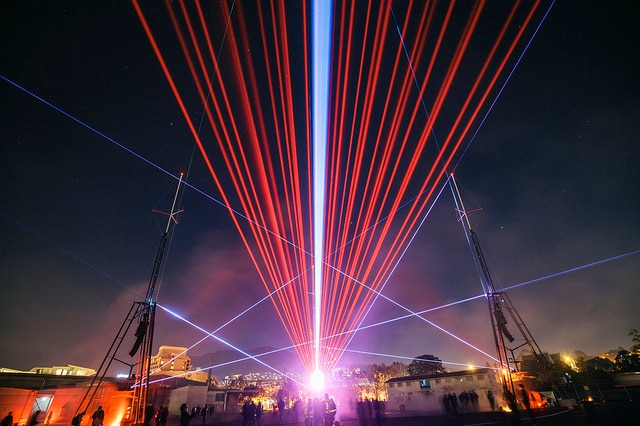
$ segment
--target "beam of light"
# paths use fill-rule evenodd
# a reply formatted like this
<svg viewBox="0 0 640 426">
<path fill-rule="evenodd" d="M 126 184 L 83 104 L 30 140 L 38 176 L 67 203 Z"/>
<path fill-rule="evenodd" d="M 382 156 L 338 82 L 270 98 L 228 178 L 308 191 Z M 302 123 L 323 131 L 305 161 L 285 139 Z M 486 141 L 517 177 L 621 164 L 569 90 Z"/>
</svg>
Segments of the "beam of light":
<svg viewBox="0 0 640 426">
<path fill-rule="evenodd" d="M 315 84 L 318 67 L 315 55 L 309 72 L 306 47 L 316 36 L 308 38 L 306 5 L 289 9 L 285 2 L 274 2 L 257 9 L 257 22 L 238 4 L 233 21 L 225 3 L 219 6 L 226 24 L 224 54 L 213 52 L 211 28 L 198 5 L 198 19 L 192 20 L 185 5 L 167 8 L 196 91 L 201 100 L 214 142 L 208 145 L 197 134 L 193 136 L 268 294 L 279 285 L 313 266 L 313 274 L 272 295 L 272 302 L 293 344 L 313 340 L 311 347 L 300 346 L 299 354 L 306 368 L 325 370 L 336 362 L 336 354 L 328 349 L 319 354 L 318 339 L 322 336 L 337 336 L 361 323 L 378 296 L 359 285 L 365 282 L 377 292 L 384 287 L 407 248 L 448 169 L 459 156 L 459 151 L 530 20 L 514 23 L 515 42 L 488 39 L 490 51 L 479 72 L 463 69 L 471 49 L 478 58 L 486 52 L 470 46 L 487 2 L 479 0 L 470 7 L 450 3 L 439 27 L 434 5 L 418 9 L 413 2 L 406 5 L 404 19 L 386 2 L 360 9 L 346 2 L 333 12 L 336 20 L 335 38 L 344 49 L 335 49 L 331 65 L 331 86 L 327 86 L 329 115 L 319 120 L 315 113 L 327 110 L 327 104 L 309 106 L 308 99 L 317 100 Z M 194 128 L 184 106 L 185 92 L 179 89 L 138 6 L 133 0 L 146 33 L 190 129 Z M 301 45 L 304 68 L 293 66 L 290 34 L 303 34 Z M 445 137 L 434 153 L 431 142 L 436 125 L 445 130 Z M 345 348 L 350 339 L 339 336 L 327 346 Z M 301 28 L 286 29 L 296 21 L 289 16 L 302 10 Z M 320 139 L 315 132 L 319 122 L 327 132 Z M 303 89 L 302 103 L 292 96 L 295 89 Z M 467 19 L 458 26 L 449 23 L 455 17 Z M 324 164 L 317 173 L 318 158 L 325 153 Z M 307 90 L 310 75 L 314 85 L 312 96 Z M 227 185 L 222 185 L 219 172 L 226 172 Z M 453 92 L 460 87 L 470 87 L 469 92 Z M 319 189 L 314 186 L 318 181 L 327 186 Z M 304 214 L 306 204 L 312 221 Z M 240 219 L 247 218 L 248 231 Z M 430 111 L 426 118 L 418 112 Z M 218 58 L 225 58 L 224 69 Z M 532 16 L 538 2 L 527 15 Z M 400 39 L 392 33 L 397 28 Z"/>
<path fill-rule="evenodd" d="M 322 231 L 322 252 L 332 253 L 326 260 L 334 275 L 314 280 L 322 289 L 314 294 L 321 298 L 321 309 L 316 314 L 330 335 L 360 323 L 376 297 L 374 292 L 366 291 L 356 282 L 367 282 L 373 290 L 382 288 L 404 250 L 448 165 L 453 161 L 477 113 L 456 115 L 451 126 L 440 113 L 446 109 L 457 111 L 457 104 L 449 105 L 451 93 L 485 2 L 476 2 L 457 40 L 450 40 L 456 48 L 452 57 L 442 56 L 440 49 L 444 34 L 452 34 L 448 22 L 455 4 L 451 3 L 444 23 L 436 32 L 439 47 L 430 52 L 428 43 L 434 8 L 424 9 L 416 27 L 410 20 L 413 3 L 408 6 L 401 34 L 417 41 L 409 50 L 411 69 L 400 66 L 401 46 L 390 43 L 390 3 L 385 2 L 378 10 L 370 4 L 366 11 L 363 49 L 352 49 L 360 32 L 356 7 L 343 4 L 339 36 L 350 49 L 335 54 L 342 66 L 335 71 L 335 100 L 331 105 L 332 117 L 339 118 L 328 140 L 346 149 L 333 150 L 328 172 L 328 188 L 331 198 L 324 213 L 331 228 Z M 308 341 L 309 324 L 308 281 L 306 276 L 281 292 L 271 293 L 273 288 L 308 269 L 310 251 L 316 256 L 316 268 L 324 270 L 317 250 L 306 249 L 309 240 L 316 244 L 319 238 L 305 236 L 302 191 L 306 185 L 297 166 L 307 152 L 298 153 L 292 78 L 291 62 L 284 3 L 270 3 L 270 18 L 259 21 L 268 96 L 263 97 L 259 86 L 259 55 L 251 53 L 250 33 L 241 4 L 234 27 L 228 9 L 221 14 L 229 26 L 229 60 L 232 78 L 224 82 L 225 72 L 219 65 L 220 52 L 214 54 L 203 11 L 197 2 L 199 23 L 191 19 L 184 3 L 168 10 L 198 95 L 206 106 L 204 112 L 220 151 L 222 166 L 215 168 L 210 155 L 211 147 L 202 140 L 188 112 L 185 95 L 166 62 L 136 0 L 132 2 L 197 145 L 235 225 L 293 343 Z M 428 156 L 429 136 L 440 122 L 450 130 L 435 160 Z M 416 119 L 420 105 L 430 105 L 423 95 L 428 80 L 435 94 L 426 124 Z M 299 350 L 304 363 L 325 368 L 336 361 L 331 353 L 324 354 L 320 363 L 315 349 L 313 364 L 308 361 L 311 350 Z M 416 186 L 419 196 L 404 215 L 397 214 Z M 415 74 L 424 75 L 419 96 L 408 89 Z M 304 67 L 304 123 L 308 128 L 307 71 Z M 432 75 L 437 60 L 446 72 L 434 86 Z M 223 185 L 218 173 L 226 166 L 230 185 Z M 486 94 L 495 83 L 499 71 L 489 78 Z M 303 46 L 307 46 L 305 11 L 303 29 Z M 464 110 L 474 99 L 471 92 L 464 100 Z M 346 340 L 334 342 L 333 347 L 344 347 Z M 198 40 L 204 38 L 207 48 L 201 49 Z M 481 81 L 480 73 L 474 81 L 474 90 Z M 364 236 L 354 245 L 352 235 Z M 486 96 L 475 103 L 477 112 Z M 393 73 L 386 74 L 388 60 Z M 348 97 L 357 92 L 354 104 Z M 421 58 L 427 58 L 427 72 Z M 216 76 L 215 86 L 210 76 Z"/>
<path fill-rule="evenodd" d="M 24 87 L 1 74 L 0 78 L 32 97 L 77 123 L 123 150 L 175 180 L 179 180 L 179 176 L 172 173 L 118 141 L 92 126 L 69 113 Z M 260 228 L 265 232 L 270 234 L 275 238 L 282 240 L 286 244 L 292 245 L 296 249 L 311 257 L 311 252 L 286 239 L 253 220 L 238 210 L 234 209 L 223 201 L 209 194 L 188 182 L 184 181 L 183 184 L 187 187 L 193 190 L 215 203 L 223 207 L 230 209 L 234 216 L 240 217 L 255 226 Z"/>
<path fill-rule="evenodd" d="M 410 313 L 410 315 L 419 318 L 419 319 L 456 340 L 488 357 L 497 361 L 498 360 L 481 349 L 477 348 L 477 347 L 439 325 L 425 318 L 421 315 L 378 291 L 352 277 L 347 277 L 351 281 L 356 283 L 365 288 L 371 292 L 376 294 L 376 297 L 381 297 L 404 310 Z M 354 333 L 362 329 L 358 326 L 351 332 Z"/>
<path fill-rule="evenodd" d="M 239 96 L 231 96 L 224 85 L 220 85 L 221 92 L 211 97 L 213 109 L 208 104 L 205 111 L 221 151 L 221 157 L 225 163 L 242 207 L 243 216 L 251 218 L 250 228 L 258 247 L 253 247 L 245 231 L 232 212 L 229 188 L 223 186 L 210 160 L 207 149 L 197 134 L 193 135 L 226 205 L 263 283 L 268 290 L 275 284 L 286 281 L 298 273 L 293 267 L 306 268 L 305 250 L 289 251 L 283 246 L 283 241 L 289 241 L 299 247 L 304 247 L 305 237 L 300 234 L 301 228 L 291 228 L 286 222 L 297 224 L 301 223 L 301 218 L 290 219 L 294 215 L 299 215 L 300 209 L 296 207 L 296 211 L 283 211 L 283 206 L 278 204 L 278 189 L 274 183 L 279 179 L 276 173 L 283 173 L 281 181 L 292 184 L 293 201 L 284 204 L 287 208 L 300 205 L 298 172 L 287 174 L 296 158 L 288 157 L 293 150 L 279 151 L 278 156 L 282 160 L 287 157 L 286 167 L 275 168 L 270 160 L 269 138 L 266 132 L 265 114 L 250 100 L 258 93 L 256 72 L 244 73 L 241 68 L 243 59 L 251 70 L 253 58 L 249 56 L 242 57 L 240 52 L 249 52 L 247 48 L 232 49 L 233 63 L 238 70 L 235 74 L 241 81 Z M 307 294 L 306 276 L 298 285 L 287 288 L 283 294 L 279 292 L 273 302 L 289 336 L 294 341 L 306 341 L 307 327 L 303 324 L 309 310 L 300 295 Z M 173 9 L 168 9 L 199 94 L 204 104 L 207 100 L 207 93 L 199 82 L 199 70 L 208 77 L 211 73 L 206 71 L 203 57 L 196 48 L 197 56 L 192 58 L 188 45 L 197 46 L 195 30 L 184 8 L 182 17 L 187 26 L 187 38 L 181 31 L 178 18 L 173 13 Z M 140 19 L 179 104 L 183 105 L 182 96 L 175 87 L 174 80 L 141 11 L 137 8 Z M 229 27 L 230 39 L 237 43 L 246 44 L 247 31 L 241 6 L 237 14 L 240 23 L 237 28 Z M 220 76 L 216 55 L 210 50 L 209 58 L 215 69 L 215 75 Z M 242 139 L 240 131 L 244 125 L 249 133 L 243 144 L 237 144 L 236 140 Z M 275 96 L 284 96 L 285 86 L 271 92 Z M 240 113 L 233 111 L 233 101 L 241 107 Z M 295 135 L 290 133 L 291 141 L 289 147 L 295 146 Z M 304 362 L 307 350 L 302 347 L 300 355 Z M 243 126 L 239 126 L 237 120 L 246 116 Z M 190 118 L 182 108 L 186 120 L 190 123 Z M 223 10 L 223 14 L 228 21 L 228 11 Z M 273 234 L 278 235 L 278 239 L 269 238 Z M 251 164 L 251 157 L 259 164 Z M 291 230 L 297 234 L 285 234 Z M 283 73 L 291 73 L 283 68 Z M 297 303 L 289 302 L 298 299 Z M 264 229 L 270 229 L 271 234 Z"/>
<path fill-rule="evenodd" d="M 608 258 L 575 267 L 559 272 L 535 279 L 505 287 L 499 291 L 509 291 L 514 289 L 557 277 L 582 270 L 598 266 L 621 259 L 640 254 L 640 250 L 636 250 L 625 253 Z M 371 328 L 377 327 L 399 321 L 423 314 L 465 303 L 479 299 L 486 299 L 486 294 L 482 293 L 474 296 L 434 307 L 429 308 L 415 312 L 366 325 L 360 327 L 356 330 L 346 330 L 341 333 L 345 334 L 349 334 Z"/>
<path fill-rule="evenodd" d="M 248 353 L 240 348 L 225 340 L 213 334 L 202 327 L 194 323 L 177 313 L 171 310 L 166 307 L 161 308 L 172 316 L 200 331 L 210 337 L 216 340 L 226 346 L 238 352 L 252 360 L 266 367 L 270 370 L 278 373 L 286 377 L 285 373 L 270 365 L 263 361 L 257 357 Z M 291 377 L 291 380 L 305 387 L 304 383 L 298 381 Z"/>
<path fill-rule="evenodd" d="M 123 288 L 136 294 L 142 297 L 144 294 L 129 286 L 109 273 L 98 267 L 66 248 L 58 244 L 39 232 L 29 227 L 25 224 L 1 212 L 0 211 L 0 216 L 31 235 L 42 241 L 54 249 L 59 251 L 65 255 L 78 262 L 92 271 L 97 273 L 107 279 Z"/>
<path fill-rule="evenodd" d="M 516 61 L 496 95 L 490 104 L 486 112 L 480 121 L 472 136 L 470 138 L 468 142 L 456 164 L 452 169 L 452 173 L 456 170 L 458 166 L 475 140 L 478 133 L 479 133 L 498 100 L 524 57 L 534 39 L 538 33 L 541 27 L 546 20 L 551 10 L 555 4 L 555 0 L 553 0 L 547 9 L 544 15 L 541 19 L 532 35 Z"/>
<path fill-rule="evenodd" d="M 640 254 L 640 250 L 637 250 L 625 253 L 608 258 L 596 261 L 586 264 L 571 268 L 542 277 L 520 283 L 508 286 L 499 291 L 507 291 L 546 280 L 554 278 L 565 275 L 571 273 L 598 266 L 607 263 L 622 259 L 627 257 L 634 256 Z"/>
<path fill-rule="evenodd" d="M 1 73 L 0 78 L 27 94 L 70 119 L 78 124 L 112 143 L 123 150 L 155 168 L 165 174 L 179 181 L 179 177 L 173 174 L 145 157 L 141 155 L 102 132 L 67 112 L 22 86 L 3 75 Z"/>
<path fill-rule="evenodd" d="M 382 292 L 388 283 L 397 267 L 406 253 L 431 212 L 438 201 L 440 196 L 446 187 L 446 182 L 441 188 L 431 205 L 431 206 L 424 215 L 423 219 L 407 243 L 403 252 L 398 256 L 394 266 L 390 270 L 385 281 L 382 284 L 378 290 L 372 290 L 377 294 L 366 311 L 364 313 L 356 326 L 356 330 L 360 330 L 361 325 L 365 320 L 368 314 L 373 307 L 378 297 L 382 295 Z M 343 347 L 346 348 L 355 337 L 356 333 L 351 333 L 348 340 Z M 342 356 L 342 352 L 338 352 L 341 354 L 336 357 L 337 360 Z M 327 263 L 327 267 L 333 269 L 331 265 Z M 386 221 L 386 218 L 381 219 Z M 341 270 L 336 272 L 341 273 Z M 358 280 L 354 280 L 355 283 Z M 376 226 L 377 224 L 372 225 Z"/>
<path fill-rule="evenodd" d="M 313 92 L 312 105 L 313 149 L 313 200 L 314 272 L 314 303 L 313 318 L 315 377 L 320 376 L 320 348 L 321 318 L 323 287 L 323 265 L 324 253 L 323 249 L 324 235 L 326 160 L 327 141 L 329 81 L 331 45 L 331 28 L 333 8 L 333 0 L 312 0 L 312 82 Z"/>
<path fill-rule="evenodd" d="M 220 363 L 207 367 L 201 369 L 201 371 L 205 371 L 212 370 L 222 367 L 239 363 L 240 362 L 251 360 L 255 357 L 255 358 L 259 358 L 278 353 L 294 349 L 296 345 L 291 345 L 286 347 L 275 349 L 263 352 L 250 356 L 241 357 L 236 359 Z M 172 379 L 176 377 L 182 377 L 188 375 L 192 373 L 192 371 L 188 371 L 178 375 L 166 377 L 161 378 L 149 383 L 156 383 L 161 382 Z M 301 344 L 308 344 L 308 342 L 305 342 Z M 286 378 L 291 376 L 285 375 Z M 209 338 L 208 334 L 205 338 Z M 308 387 L 307 384 L 303 386 Z"/>
<path fill-rule="evenodd" d="M 314 370 L 310 377 L 310 387 L 317 393 L 322 393 L 325 388 L 325 376 L 323 372 L 319 370 Z"/>
<path fill-rule="evenodd" d="M 280 291 L 292 283 L 300 277 L 298 276 L 289 281 L 265 296 L 224 323 L 219 326 L 208 334 L 199 340 L 190 345 L 185 351 L 181 352 L 178 356 L 183 354 L 194 348 L 206 340 L 211 336 L 219 332 L 223 329 L 243 316 L 264 302 L 271 299 L 276 292 Z M 166 308 L 158 304 L 158 306 L 170 313 L 171 313 L 171 308 Z M 171 362 L 170 360 L 158 368 L 159 370 L 165 365 Z M 291 347 L 295 348 L 295 345 Z"/>
</svg>

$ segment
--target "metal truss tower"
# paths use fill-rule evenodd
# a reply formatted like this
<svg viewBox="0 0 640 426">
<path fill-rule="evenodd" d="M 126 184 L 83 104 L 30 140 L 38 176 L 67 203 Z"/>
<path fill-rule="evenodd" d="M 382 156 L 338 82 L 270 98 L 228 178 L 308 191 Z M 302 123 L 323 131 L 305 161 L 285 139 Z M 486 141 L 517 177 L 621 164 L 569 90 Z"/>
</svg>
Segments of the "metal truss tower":
<svg viewBox="0 0 640 426">
<path fill-rule="evenodd" d="M 487 300 L 488 306 L 499 366 L 502 372 L 503 396 L 513 410 L 516 406 L 516 394 L 514 382 L 521 371 L 515 357 L 515 351 L 522 348 L 527 347 L 533 355 L 541 370 L 544 381 L 550 382 L 553 390 L 557 396 L 562 396 L 551 375 L 551 363 L 544 355 L 529 329 L 516 309 L 505 291 L 496 291 L 483 253 L 477 235 L 472 228 L 455 179 L 451 174 L 452 190 L 458 214 L 458 219 L 463 226 L 466 236 L 474 257 L 474 262 L 479 273 L 483 290 Z M 508 317 L 516 327 L 519 335 L 516 339 L 507 327 Z"/>
<path fill-rule="evenodd" d="M 86 412 L 104 380 L 113 362 L 117 361 L 128 366 L 132 392 L 130 409 L 122 423 L 127 424 L 144 424 L 144 413 L 147 403 L 149 378 L 151 374 L 151 362 L 155 322 L 156 302 L 156 285 L 161 272 L 161 267 L 172 223 L 178 224 L 176 217 L 184 210 L 175 210 L 183 177 L 181 173 L 170 212 L 158 212 L 168 215 L 168 220 L 157 250 L 153 268 L 144 301 L 137 301 L 133 303 L 110 346 L 92 381 L 80 403 L 75 414 Z M 121 355 L 121 346 L 131 327 L 134 323 L 138 323 L 135 329 L 135 342 L 127 354 L 132 358 L 136 357 L 134 363 L 125 361 Z"/>
</svg>

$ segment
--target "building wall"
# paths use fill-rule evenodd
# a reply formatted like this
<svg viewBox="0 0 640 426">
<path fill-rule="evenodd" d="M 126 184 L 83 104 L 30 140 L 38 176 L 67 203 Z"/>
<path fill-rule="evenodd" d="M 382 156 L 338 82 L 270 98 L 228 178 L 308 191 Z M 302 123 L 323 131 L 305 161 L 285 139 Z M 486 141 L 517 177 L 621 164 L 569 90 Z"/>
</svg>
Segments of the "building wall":
<svg viewBox="0 0 640 426">
<path fill-rule="evenodd" d="M 490 371 L 477 373 L 463 372 L 459 374 L 437 375 L 442 377 L 423 378 L 416 378 L 409 376 L 401 380 L 387 381 L 387 409 L 394 410 L 422 411 L 431 412 L 443 412 L 442 400 L 445 395 L 452 393 L 459 395 L 465 391 L 475 391 L 478 395 L 478 407 L 470 406 L 466 408 L 482 411 L 487 411 L 491 410 L 486 391 L 491 390 L 494 396 L 496 406 L 502 404 L 500 384 L 496 380 L 496 375 Z"/>
<path fill-rule="evenodd" d="M 167 406 L 168 406 L 170 415 L 179 415 L 180 411 L 180 407 L 183 403 L 187 403 L 190 410 L 194 407 L 198 406 L 203 407 L 207 402 L 207 394 L 208 390 L 207 386 L 185 386 L 179 388 L 173 389 L 170 394 Z"/>
<path fill-rule="evenodd" d="M 41 391 L 12 388 L 0 388 L 0 409 L 5 415 L 12 410 L 14 418 L 13 423 L 22 426 L 26 424 L 31 413 L 39 409 L 41 413 L 38 418 L 38 423 L 46 425 L 69 425 L 87 391 L 87 387 L 70 387 L 68 388 L 50 389 Z M 81 426 L 89 426 L 91 422 L 91 415 L 99 405 L 103 406 L 105 413 L 105 421 L 104 426 L 118 426 L 125 415 L 130 402 L 130 391 L 119 391 L 113 384 L 105 383 L 100 386 L 95 397 L 89 404 Z"/>
<path fill-rule="evenodd" d="M 0 414 L 2 419 L 10 412 L 12 412 L 14 424 L 25 424 L 30 414 L 39 391 L 13 388 L 8 388 L 0 387 Z"/>
<path fill-rule="evenodd" d="M 191 358 L 187 354 L 187 348 L 170 346 L 160 346 L 158 353 L 151 357 L 151 368 L 154 372 L 161 371 L 165 372 L 170 371 L 182 372 L 189 371 L 191 367 Z"/>
</svg>

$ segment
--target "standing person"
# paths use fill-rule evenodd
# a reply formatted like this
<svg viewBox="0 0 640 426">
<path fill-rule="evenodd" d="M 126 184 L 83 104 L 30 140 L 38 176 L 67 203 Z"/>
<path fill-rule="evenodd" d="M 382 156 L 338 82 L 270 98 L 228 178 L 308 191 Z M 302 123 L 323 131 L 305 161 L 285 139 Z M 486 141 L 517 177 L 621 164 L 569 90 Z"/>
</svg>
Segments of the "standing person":
<svg viewBox="0 0 640 426">
<path fill-rule="evenodd" d="M 12 426 L 13 424 L 13 416 L 11 410 L 3 419 L 1 425 L 2 426 Z"/>
<path fill-rule="evenodd" d="M 323 424 L 324 417 L 326 410 L 324 401 L 317 398 L 314 400 L 313 417 L 313 426 L 322 426 Z"/>
<path fill-rule="evenodd" d="M 207 410 L 207 406 L 206 402 L 204 406 L 201 410 L 200 413 L 202 417 L 202 425 L 204 425 L 206 420 Z"/>
<path fill-rule="evenodd" d="M 73 417 L 71 424 L 73 426 L 80 426 L 82 422 L 83 417 L 85 414 L 85 412 L 82 412 Z M 1 426 L 5 426 L 4 424 Z"/>
<path fill-rule="evenodd" d="M 187 403 L 183 403 L 180 407 L 180 426 L 189 426 L 190 420 L 194 417 L 195 413 L 193 414 L 189 414 L 188 407 Z"/>
<path fill-rule="evenodd" d="M 363 410 L 363 414 L 364 424 L 368 426 L 371 425 L 372 415 L 372 406 L 371 401 L 367 398 L 369 397 L 365 397 L 364 401 Z"/>
<path fill-rule="evenodd" d="M 260 423 L 263 409 L 261 400 L 259 401 L 256 407 L 255 414 L 256 425 L 259 426 L 260 426 Z"/>
<path fill-rule="evenodd" d="M 92 426 L 102 426 L 102 425 L 104 421 L 105 414 L 103 410 L 102 406 L 99 406 L 97 410 L 92 414 Z"/>
<path fill-rule="evenodd" d="M 532 410 L 531 409 L 530 399 L 528 394 L 523 384 L 521 383 L 517 386 L 519 386 L 521 392 L 523 404 L 528 414 L 530 415 L 532 422 L 533 425 L 537 425 L 537 420 Z"/>
<path fill-rule="evenodd" d="M 311 398 L 308 398 L 307 404 L 306 404 L 304 408 L 305 426 L 311 426 L 313 421 L 313 403 Z"/>
<path fill-rule="evenodd" d="M 250 426 L 254 426 L 255 424 L 256 409 L 257 407 L 253 400 L 252 399 L 249 405 L 249 414 L 250 412 L 249 418 L 249 422 Z"/>
<path fill-rule="evenodd" d="M 151 426 L 151 424 L 152 420 L 155 415 L 156 411 L 154 407 L 154 406 L 149 404 L 145 409 L 144 414 L 144 425 L 147 426 Z"/>
<path fill-rule="evenodd" d="M 384 401 L 376 399 L 374 399 L 374 405 L 373 403 L 374 410 L 375 424 L 378 426 L 383 426 L 384 422 L 385 410 L 385 406 Z"/>
<path fill-rule="evenodd" d="M 38 410 L 31 414 L 26 424 L 26 426 L 35 426 L 38 422 L 38 418 L 41 412 L 42 411 Z"/>
<path fill-rule="evenodd" d="M 489 401 L 491 411 L 495 411 L 495 398 L 490 388 L 487 392 L 487 398 Z"/>
<path fill-rule="evenodd" d="M 242 424 L 242 426 L 249 426 L 249 403 L 246 399 L 242 407 L 241 414 L 243 419 Z"/>
<path fill-rule="evenodd" d="M 364 402 L 361 397 L 360 397 L 357 403 L 356 408 L 357 415 L 360 426 L 364 426 L 365 425 L 364 412 Z"/>
<path fill-rule="evenodd" d="M 162 407 L 159 414 L 160 422 L 160 426 L 166 426 L 166 425 L 168 418 L 169 412 L 168 407 Z"/>
<path fill-rule="evenodd" d="M 328 402 L 327 403 L 327 410 L 326 414 L 325 423 L 328 426 L 333 426 L 337 412 L 337 407 L 335 402 L 333 398 L 329 398 Z"/>
<path fill-rule="evenodd" d="M 283 425 L 284 419 L 285 403 L 283 399 L 281 397 L 278 401 L 277 405 L 278 409 L 279 423 Z"/>
</svg>

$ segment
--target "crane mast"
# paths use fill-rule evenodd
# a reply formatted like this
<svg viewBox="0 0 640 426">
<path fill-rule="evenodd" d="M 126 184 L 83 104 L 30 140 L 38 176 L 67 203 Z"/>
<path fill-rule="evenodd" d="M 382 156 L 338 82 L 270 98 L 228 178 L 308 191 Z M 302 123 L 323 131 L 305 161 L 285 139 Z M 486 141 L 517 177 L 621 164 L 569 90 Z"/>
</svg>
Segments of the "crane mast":
<svg viewBox="0 0 640 426">
<path fill-rule="evenodd" d="M 505 291 L 496 291 L 490 272 L 476 233 L 472 228 L 455 179 L 451 174 L 452 190 L 459 218 L 473 254 L 474 260 L 488 305 L 498 363 L 500 369 L 503 388 L 503 398 L 514 410 L 517 404 L 514 383 L 514 377 L 520 369 L 513 353 L 523 347 L 527 346 L 541 369 L 544 380 L 550 382 L 555 393 L 559 396 L 559 390 L 552 379 L 550 372 L 550 362 L 545 356 Z M 518 329 L 518 339 L 507 329 L 508 317 Z M 510 347 L 511 343 L 516 346 Z"/>
<path fill-rule="evenodd" d="M 96 374 L 80 403 L 76 413 L 86 412 L 105 378 L 114 360 L 129 366 L 130 370 L 129 376 L 132 381 L 131 407 L 127 419 L 123 419 L 123 423 L 134 424 L 142 424 L 144 420 L 144 413 L 149 393 L 149 377 L 151 373 L 151 361 L 155 323 L 156 301 L 156 285 L 161 272 L 162 264 L 172 223 L 177 224 L 176 216 L 183 210 L 176 210 L 178 196 L 183 180 L 183 173 L 181 173 L 173 200 L 170 212 L 166 213 L 168 217 L 166 226 L 162 235 L 156 254 L 152 271 L 145 296 L 144 301 L 134 301 L 96 373 Z M 119 357 L 121 346 L 131 327 L 136 322 L 135 332 L 135 340 L 128 354 L 131 358 L 137 357 L 135 363 L 127 362 Z"/>
</svg>

